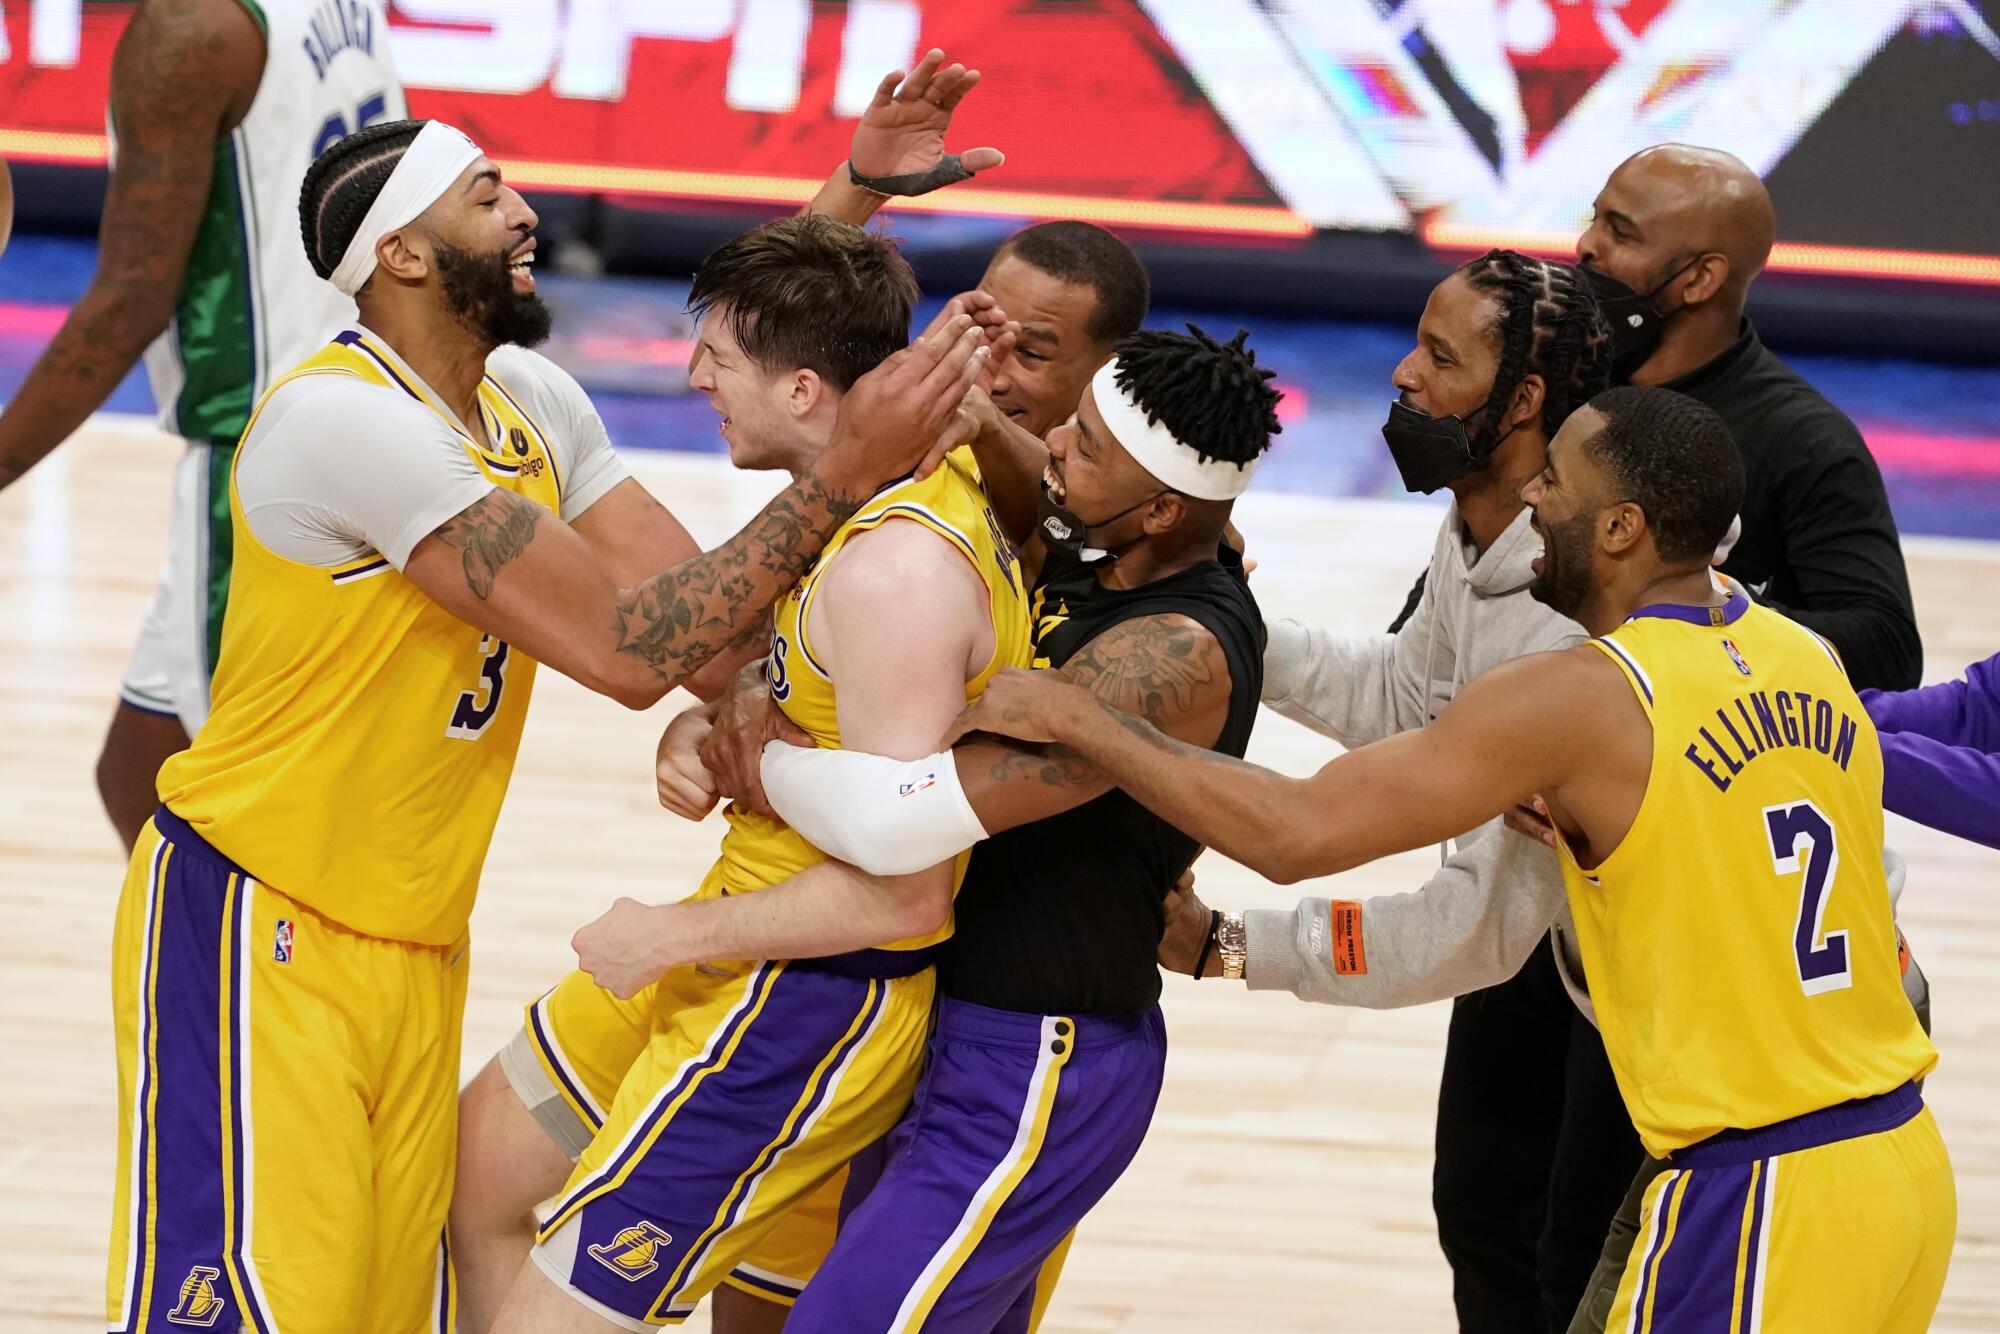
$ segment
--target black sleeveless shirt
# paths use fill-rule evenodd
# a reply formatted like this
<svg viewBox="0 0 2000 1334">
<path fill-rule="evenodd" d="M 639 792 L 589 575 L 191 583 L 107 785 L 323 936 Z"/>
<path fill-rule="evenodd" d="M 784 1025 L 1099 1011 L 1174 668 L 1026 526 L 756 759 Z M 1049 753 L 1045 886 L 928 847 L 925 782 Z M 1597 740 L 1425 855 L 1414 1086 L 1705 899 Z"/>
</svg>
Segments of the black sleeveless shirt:
<svg viewBox="0 0 2000 1334">
<path fill-rule="evenodd" d="M 1155 955 L 1164 924 L 1164 895 L 1194 858 L 1198 844 L 1118 789 L 1068 812 L 1002 833 L 976 845 L 955 906 L 956 931 L 941 947 L 937 965 L 942 994 L 993 1008 L 1034 1013 L 1137 1013 L 1151 1008 L 1162 990 Z M 1034 600 L 1037 666 L 1060 667 L 1097 635 L 1132 618 L 1166 614 L 1184 615 L 1210 630 L 1222 649 L 1232 682 L 1227 718 L 1213 749 L 1240 758 L 1245 752 L 1261 694 L 1264 625 L 1236 552 L 1224 545 L 1221 557 L 1135 589 L 1107 589 L 1090 567 L 1063 553 L 1050 551 Z"/>
</svg>

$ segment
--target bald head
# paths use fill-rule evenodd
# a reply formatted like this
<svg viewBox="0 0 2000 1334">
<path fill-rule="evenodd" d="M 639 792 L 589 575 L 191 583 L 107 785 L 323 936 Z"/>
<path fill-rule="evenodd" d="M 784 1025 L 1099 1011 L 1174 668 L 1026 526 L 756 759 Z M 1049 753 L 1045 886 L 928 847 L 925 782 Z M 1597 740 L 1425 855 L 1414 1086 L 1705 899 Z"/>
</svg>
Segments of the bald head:
<svg viewBox="0 0 2000 1334">
<path fill-rule="evenodd" d="M 1758 175 L 1737 157 L 1719 150 L 1670 143 L 1646 149 L 1625 161 L 1613 174 L 1607 190 L 1617 187 L 1658 215 L 1660 222 L 1687 250 L 1720 252 L 1728 258 L 1733 272 L 1745 287 L 1766 264 L 1775 238 L 1775 214 L 1768 191 Z"/>
<path fill-rule="evenodd" d="M 1684 309 L 1732 338 L 1750 286 L 1767 262 L 1774 239 L 1775 215 L 1767 189 L 1754 171 L 1733 155 L 1717 150 L 1670 143 L 1649 148 L 1624 161 L 1612 174 L 1594 200 L 1592 222 L 1578 242 L 1579 259 L 1643 293 L 1654 294 L 1655 305 L 1668 316 Z"/>
</svg>

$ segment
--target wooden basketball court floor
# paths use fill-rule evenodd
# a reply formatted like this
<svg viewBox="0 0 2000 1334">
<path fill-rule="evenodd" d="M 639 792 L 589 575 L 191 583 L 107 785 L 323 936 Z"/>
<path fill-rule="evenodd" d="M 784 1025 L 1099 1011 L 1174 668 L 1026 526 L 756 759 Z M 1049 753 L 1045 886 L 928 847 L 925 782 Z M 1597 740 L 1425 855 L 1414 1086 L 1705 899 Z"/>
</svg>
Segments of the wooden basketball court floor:
<svg viewBox="0 0 2000 1334">
<path fill-rule="evenodd" d="M 108 975 L 110 923 L 124 863 L 94 795 L 93 760 L 163 548 L 173 443 L 130 419 L 104 418 L 0 500 L 0 977 L 0 1332 L 92 1328 L 101 1314 L 115 1118 Z M 1451 1328 L 1448 1271 L 1437 1250 L 1428 1200 L 1433 1108 L 1447 1007 L 1378 1013 L 1313 1006 L 1219 982 L 1168 978 L 1164 1001 L 1173 1043 L 1167 1086 L 1151 1136 L 1131 1170 L 1083 1227 L 1045 1328 L 1053 1334 L 1111 1331 L 1437 1331 Z M 637 716 L 545 672 L 474 920 L 474 964 L 463 1051 L 468 1075 L 515 1029 L 521 1005 L 569 966 L 568 935 L 621 893 L 662 900 L 690 890 L 711 858 L 721 823 L 692 827 L 656 807 L 649 777 L 655 737 L 685 696 Z M 1958 1169 L 1961 1215 L 1956 1261 L 1935 1329 L 2000 1331 L 2000 856 L 1891 819 L 1891 839 L 1911 862 L 1901 916 L 1932 982 L 1942 1063 L 1928 1089 Z M 1360 633 L 1384 626 L 1433 545 L 1435 507 L 1252 495 L 1238 517 L 1262 566 L 1253 581 L 1266 610 Z M 2000 545 L 1912 540 L 1908 555 L 1932 680 L 2000 647 Z M 775 488 L 771 477 L 732 475 L 719 459 L 645 454 L 634 467 L 705 543 L 722 538 Z M 1296 896 L 1212 855 L 1197 865 L 1202 893 L 1217 905 L 1288 905 Z M 1332 745 L 1267 713 L 1251 753 L 1293 773 L 1311 770 Z M 1436 855 L 1418 851 L 1339 878 L 1342 898 L 1415 888 Z"/>
</svg>

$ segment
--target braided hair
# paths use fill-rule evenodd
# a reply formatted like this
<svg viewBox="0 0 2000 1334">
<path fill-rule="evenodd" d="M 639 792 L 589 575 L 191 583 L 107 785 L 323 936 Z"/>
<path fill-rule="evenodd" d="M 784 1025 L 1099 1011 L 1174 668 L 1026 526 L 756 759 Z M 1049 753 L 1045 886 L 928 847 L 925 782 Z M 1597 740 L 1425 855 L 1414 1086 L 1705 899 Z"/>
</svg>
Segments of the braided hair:
<svg viewBox="0 0 2000 1334">
<path fill-rule="evenodd" d="M 1474 290 L 1492 295 L 1500 309 L 1495 331 L 1500 345 L 1499 365 L 1483 412 L 1489 422 L 1497 422 L 1527 374 L 1540 374 L 1545 384 L 1541 422 L 1544 433 L 1552 438 L 1572 412 L 1609 386 L 1612 360 L 1611 335 L 1593 291 L 1575 267 L 1496 248 L 1460 270 Z"/>
<path fill-rule="evenodd" d="M 372 125 L 335 142 L 320 154 L 306 172 L 300 196 L 300 225 L 305 252 L 317 276 L 328 279 L 341 262 L 365 216 L 412 142 L 429 122 L 420 120 L 402 120 Z"/>
<path fill-rule="evenodd" d="M 1201 460 L 1220 460 L 1246 466 L 1268 448 L 1271 436 L 1282 431 L 1275 409 L 1283 395 L 1269 384 L 1275 373 L 1258 365 L 1247 343 L 1248 331 L 1239 329 L 1231 341 L 1222 345 L 1190 322 L 1187 335 L 1155 330 L 1140 330 L 1116 343 L 1117 386 L 1129 394 L 1151 423 L 1163 423 L 1176 438 L 1195 450 Z"/>
</svg>

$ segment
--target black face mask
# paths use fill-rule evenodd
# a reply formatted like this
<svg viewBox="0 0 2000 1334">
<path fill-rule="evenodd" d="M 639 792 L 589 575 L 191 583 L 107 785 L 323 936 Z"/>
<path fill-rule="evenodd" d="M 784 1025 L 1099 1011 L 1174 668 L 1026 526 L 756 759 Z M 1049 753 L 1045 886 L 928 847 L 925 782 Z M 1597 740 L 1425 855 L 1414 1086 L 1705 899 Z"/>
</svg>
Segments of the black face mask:
<svg viewBox="0 0 2000 1334">
<path fill-rule="evenodd" d="M 1653 298 L 1701 258 L 1697 256 L 1675 270 L 1648 292 L 1641 293 L 1607 272 L 1592 266 L 1582 266 L 1580 270 L 1596 296 L 1610 330 L 1613 349 L 1613 382 L 1627 383 L 1633 373 L 1649 359 L 1662 341 L 1665 324 L 1673 315 L 1660 312 Z"/>
<path fill-rule="evenodd" d="M 1464 419 L 1458 415 L 1434 416 L 1407 405 L 1400 398 L 1393 401 L 1382 432 L 1407 491 L 1429 494 L 1484 466 L 1503 438 L 1503 434 L 1482 447 L 1475 447 Z"/>
<path fill-rule="evenodd" d="M 1091 548 L 1086 545 L 1088 529 L 1105 527 L 1168 492 L 1164 490 L 1147 497 L 1102 520 L 1087 522 L 1052 498 L 1045 479 L 1040 488 L 1038 528 L 1047 544 L 1053 549 L 1065 552 L 1086 563 L 1095 563 L 1116 558 L 1122 549 Z"/>
</svg>

